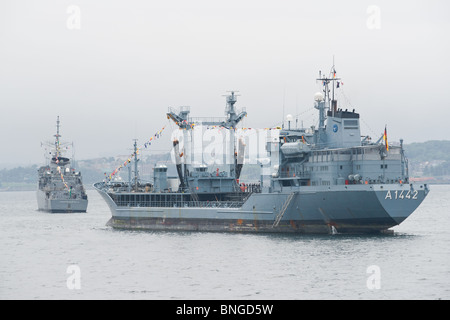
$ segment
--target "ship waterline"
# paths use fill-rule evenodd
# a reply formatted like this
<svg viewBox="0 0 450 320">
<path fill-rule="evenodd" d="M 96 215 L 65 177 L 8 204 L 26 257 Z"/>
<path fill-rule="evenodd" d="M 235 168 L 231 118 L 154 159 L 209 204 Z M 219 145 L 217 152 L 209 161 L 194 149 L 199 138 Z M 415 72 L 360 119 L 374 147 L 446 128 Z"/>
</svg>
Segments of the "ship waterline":
<svg viewBox="0 0 450 320">
<path fill-rule="evenodd" d="M 37 193 L 38 205 L 39 211 L 54 213 L 69 213 L 86 212 L 88 205 L 88 199 L 64 199 L 66 200 L 58 199 L 50 199 L 47 197 L 45 192 L 39 190 Z"/>
</svg>

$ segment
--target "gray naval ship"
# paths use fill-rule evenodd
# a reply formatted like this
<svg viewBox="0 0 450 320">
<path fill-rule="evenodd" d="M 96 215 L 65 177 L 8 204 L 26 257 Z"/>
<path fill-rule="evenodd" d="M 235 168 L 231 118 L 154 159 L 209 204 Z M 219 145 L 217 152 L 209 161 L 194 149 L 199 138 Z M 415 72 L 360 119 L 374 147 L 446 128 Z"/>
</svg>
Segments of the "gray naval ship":
<svg viewBox="0 0 450 320">
<path fill-rule="evenodd" d="M 166 115 L 179 127 L 180 137 L 173 139 L 173 160 L 177 173 L 178 186 L 172 184 L 165 164 L 154 167 L 152 184 L 140 184 L 137 172 L 137 152 L 135 143 L 135 176 L 127 182 L 107 180 L 94 185 L 109 206 L 113 216 L 107 224 L 115 228 L 150 230 L 174 230 L 289 233 L 393 233 L 388 229 L 401 223 L 422 203 L 430 190 L 426 184 L 411 183 L 408 173 L 408 163 L 401 141 L 395 145 L 389 145 L 386 132 L 375 142 L 360 133 L 360 115 L 354 110 L 350 111 L 339 108 L 333 92 L 340 86 L 335 74 L 327 77 L 320 75 L 318 79 L 323 86 L 323 92 L 315 93 L 314 105 L 319 115 L 318 127 L 302 128 L 291 128 L 291 121 L 285 126 L 262 131 L 264 139 L 257 140 L 264 146 L 265 157 L 259 157 L 257 162 L 262 174 L 256 183 L 246 183 L 239 180 L 242 169 L 249 157 L 245 152 L 245 141 L 238 139 L 236 126 L 248 113 L 235 109 L 236 97 L 234 92 L 227 96 L 226 119 L 198 119 L 189 117 L 190 108 L 182 107 L 177 111 L 171 109 Z M 231 159 L 227 170 L 219 171 L 218 166 L 188 160 L 191 149 L 195 149 L 195 133 L 201 125 L 227 132 L 228 144 L 225 149 Z"/>
<path fill-rule="evenodd" d="M 49 164 L 38 168 L 38 188 L 37 192 L 38 210 L 53 213 L 63 213 L 86 212 L 88 204 L 88 198 L 82 182 L 82 177 L 80 172 L 76 172 L 71 166 L 69 158 L 61 156 L 65 145 L 60 143 L 60 132 L 59 134 L 60 125 L 59 115 L 57 121 L 57 131 L 54 144 L 52 145 L 53 149 L 51 159 Z"/>
</svg>

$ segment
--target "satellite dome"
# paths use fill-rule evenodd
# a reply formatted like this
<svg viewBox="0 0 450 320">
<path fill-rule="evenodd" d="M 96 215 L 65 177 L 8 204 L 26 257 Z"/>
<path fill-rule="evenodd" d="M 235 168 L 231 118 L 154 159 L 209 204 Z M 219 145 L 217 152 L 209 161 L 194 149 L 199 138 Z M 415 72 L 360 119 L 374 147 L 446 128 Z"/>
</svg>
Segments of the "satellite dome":
<svg viewBox="0 0 450 320">
<path fill-rule="evenodd" d="M 324 100 L 324 97 L 322 93 L 321 92 L 317 92 L 314 96 L 314 100 L 319 102 Z"/>
</svg>

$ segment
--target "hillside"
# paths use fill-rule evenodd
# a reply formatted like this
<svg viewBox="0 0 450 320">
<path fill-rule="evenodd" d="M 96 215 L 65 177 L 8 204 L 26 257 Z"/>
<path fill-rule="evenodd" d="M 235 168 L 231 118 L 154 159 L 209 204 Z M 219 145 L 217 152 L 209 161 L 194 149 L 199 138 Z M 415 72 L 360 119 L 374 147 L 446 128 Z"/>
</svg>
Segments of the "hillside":
<svg viewBox="0 0 450 320">
<path fill-rule="evenodd" d="M 427 181 L 431 183 L 450 183 L 450 141 L 442 141 L 434 140 L 421 143 L 413 143 L 405 146 L 405 153 L 409 160 L 410 176 L 418 178 L 423 181 Z"/>
<path fill-rule="evenodd" d="M 412 143 L 405 146 L 405 151 L 408 158 L 415 161 L 423 162 L 437 160 L 450 161 L 450 141 L 442 140 L 443 141 L 434 140 L 422 143 Z"/>
</svg>

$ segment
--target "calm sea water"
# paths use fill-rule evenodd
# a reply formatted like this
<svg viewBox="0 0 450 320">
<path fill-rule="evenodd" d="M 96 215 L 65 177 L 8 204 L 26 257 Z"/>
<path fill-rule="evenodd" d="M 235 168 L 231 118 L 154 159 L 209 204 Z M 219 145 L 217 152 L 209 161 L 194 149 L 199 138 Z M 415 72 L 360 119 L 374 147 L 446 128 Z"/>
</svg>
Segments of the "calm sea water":
<svg viewBox="0 0 450 320">
<path fill-rule="evenodd" d="M 432 186 L 432 191 L 416 212 L 389 236 L 346 236 L 340 235 L 318 236 L 173 232 L 147 232 L 117 231 L 105 226 L 110 216 L 109 208 L 95 191 L 88 191 L 90 201 L 87 214 L 50 214 L 37 211 L 35 192 L 0 192 L 0 299 L 275 299 L 450 299 L 450 186 Z"/>
</svg>

